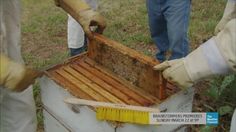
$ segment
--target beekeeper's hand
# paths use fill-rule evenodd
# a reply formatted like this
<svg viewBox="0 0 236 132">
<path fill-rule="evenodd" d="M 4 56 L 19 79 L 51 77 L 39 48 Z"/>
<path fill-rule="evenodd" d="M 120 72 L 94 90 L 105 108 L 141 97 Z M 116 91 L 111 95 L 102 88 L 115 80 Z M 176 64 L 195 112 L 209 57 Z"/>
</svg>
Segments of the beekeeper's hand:
<svg viewBox="0 0 236 132">
<path fill-rule="evenodd" d="M 154 69 L 159 70 L 163 70 L 163 75 L 168 81 L 172 82 L 181 88 L 186 88 L 192 86 L 194 82 L 196 82 L 201 79 L 207 78 L 215 75 L 219 75 L 236 72 L 236 38 L 235 40 L 236 32 L 236 19 L 231 19 L 225 26 L 223 30 L 203 44 L 184 58 L 165 62 L 154 67 Z"/>
<path fill-rule="evenodd" d="M 102 34 L 106 26 L 106 24 L 105 20 L 98 12 L 94 11 L 91 9 L 83 11 L 80 12 L 80 14 L 81 18 L 80 16 L 79 21 L 83 28 L 87 36 L 92 37 L 92 33 L 90 28 L 91 26 L 95 26 L 96 28 L 95 32 Z"/>
<path fill-rule="evenodd" d="M 106 23 L 104 17 L 102 16 L 97 12 L 91 9 L 91 7 L 83 0 L 55 0 L 56 5 L 62 8 L 69 14 L 78 22 L 80 23 L 83 28 L 83 29 L 88 37 L 92 37 L 93 35 L 91 30 L 91 26 L 96 27 L 96 29 L 95 31 L 99 33 L 103 33 L 104 30 L 106 26 Z"/>
<path fill-rule="evenodd" d="M 170 61 L 166 61 L 160 64 L 155 66 L 154 69 L 157 70 L 163 70 L 163 75 L 166 79 L 179 87 L 184 89 L 189 87 L 193 85 L 193 81 L 191 80 L 189 75 L 184 64 L 184 58 L 180 59 L 178 59 Z"/>
<path fill-rule="evenodd" d="M 227 2 L 223 16 L 219 23 L 217 25 L 215 29 L 215 34 L 216 34 L 221 31 L 224 27 L 231 19 L 236 18 L 236 0 L 228 0 L 228 2 Z"/>
<path fill-rule="evenodd" d="M 27 88 L 30 84 L 34 83 L 35 79 L 39 76 L 43 74 L 42 73 L 25 67 L 24 65 L 14 62 L 4 55 L 2 54 L 0 54 L 0 85 L 10 90 L 18 92 L 22 91 Z"/>
</svg>

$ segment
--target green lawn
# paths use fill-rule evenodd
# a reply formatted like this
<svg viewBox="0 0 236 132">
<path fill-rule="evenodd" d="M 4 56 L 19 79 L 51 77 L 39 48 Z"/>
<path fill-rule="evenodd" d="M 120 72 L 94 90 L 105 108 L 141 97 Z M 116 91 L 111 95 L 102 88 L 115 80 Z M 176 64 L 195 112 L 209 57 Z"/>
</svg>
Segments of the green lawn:
<svg viewBox="0 0 236 132">
<path fill-rule="evenodd" d="M 60 63 L 68 57 L 67 40 L 67 14 L 62 10 L 54 5 L 53 0 L 22 0 L 22 50 L 24 58 L 27 64 L 38 69 L 45 69 L 46 67 Z M 147 20 L 146 0 L 100 0 L 99 12 L 104 15 L 107 20 L 107 27 L 104 33 L 104 35 L 123 44 L 152 57 L 155 53 L 155 46 L 151 40 Z M 194 0 L 192 3 L 192 8 L 189 32 L 189 36 L 191 47 L 192 49 L 196 48 L 207 39 L 213 35 L 215 26 L 222 16 L 225 3 L 225 0 Z M 34 90 L 38 111 L 39 126 L 42 127 L 43 123 L 41 108 L 39 87 L 36 83 Z"/>
</svg>

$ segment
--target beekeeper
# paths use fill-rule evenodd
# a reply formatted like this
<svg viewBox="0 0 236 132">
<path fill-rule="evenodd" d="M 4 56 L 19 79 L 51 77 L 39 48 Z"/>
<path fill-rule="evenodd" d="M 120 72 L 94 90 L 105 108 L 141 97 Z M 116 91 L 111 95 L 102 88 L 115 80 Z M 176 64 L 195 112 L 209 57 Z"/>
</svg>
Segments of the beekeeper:
<svg viewBox="0 0 236 132">
<path fill-rule="evenodd" d="M 20 0 L 0 0 L 0 65 L 0 132 L 36 132 L 36 128 L 37 124 L 36 115 L 35 105 L 33 97 L 33 93 L 31 84 L 34 82 L 35 78 L 41 75 L 41 72 L 35 71 L 24 66 L 24 62 L 21 55 L 20 32 Z M 63 9 L 76 18 L 81 24 L 87 36 L 92 37 L 92 33 L 90 30 L 90 25 L 98 25 L 98 31 L 102 32 L 105 27 L 105 23 L 103 19 L 98 13 L 94 11 L 82 0 L 55 0 L 56 4 L 63 7 Z"/>
<path fill-rule="evenodd" d="M 204 78 L 210 77 L 214 75 L 231 74 L 236 73 L 236 0 L 228 0 L 223 16 L 221 20 L 216 27 L 215 32 L 216 35 L 212 37 L 198 48 L 192 52 L 187 56 L 183 58 L 170 61 L 163 62 L 163 63 L 154 67 L 154 69 L 159 70 L 163 70 L 163 77 L 177 85 L 181 88 L 187 88 L 192 86 L 196 82 Z M 236 109 L 232 119 L 230 132 L 236 132 Z"/>
</svg>

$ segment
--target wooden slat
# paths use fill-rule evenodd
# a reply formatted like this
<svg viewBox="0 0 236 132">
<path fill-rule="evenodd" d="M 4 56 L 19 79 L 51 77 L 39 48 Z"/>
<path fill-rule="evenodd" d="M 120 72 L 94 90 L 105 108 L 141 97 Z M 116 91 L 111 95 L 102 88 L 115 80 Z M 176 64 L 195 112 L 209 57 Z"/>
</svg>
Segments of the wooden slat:
<svg viewBox="0 0 236 132">
<path fill-rule="evenodd" d="M 100 72 L 97 70 L 93 68 L 89 65 L 83 62 L 78 63 L 79 66 L 81 66 L 100 78 L 117 89 L 121 89 L 119 90 L 121 91 L 135 100 L 140 103 L 146 106 L 148 106 L 152 104 L 152 102 L 151 102 L 143 97 L 143 96 L 140 95 L 126 87 L 127 86 L 122 85 L 122 83 L 116 81 L 105 75 L 104 73 Z"/>
<path fill-rule="evenodd" d="M 126 80 L 121 78 L 119 78 L 115 76 L 110 72 L 101 66 L 90 59 L 88 58 L 84 58 L 84 62 L 81 61 L 82 62 L 78 62 L 82 64 L 83 63 L 85 62 L 86 63 L 91 66 L 95 68 L 97 70 L 104 73 L 105 74 L 118 82 L 121 83 L 126 84 L 124 85 L 128 87 L 126 88 L 128 88 L 132 91 L 148 100 L 151 102 L 155 103 L 159 103 L 161 101 L 152 95 L 147 93 L 142 89 L 139 88 L 134 85 L 130 84 L 131 83 Z"/>
<path fill-rule="evenodd" d="M 122 100 L 128 104 L 135 105 L 139 105 L 142 104 L 135 101 L 135 100 L 123 93 L 123 91 L 118 88 L 119 89 L 115 88 L 107 83 L 103 80 L 101 78 L 103 77 L 98 77 L 87 71 L 80 67 L 81 66 L 76 65 L 72 65 L 73 68 L 80 72 L 85 76 L 88 78 L 89 78 L 99 85 L 100 86 L 101 86 L 108 91 L 113 94 L 116 94 L 117 97 Z"/>
<path fill-rule="evenodd" d="M 73 98 L 66 98 L 65 101 L 67 103 L 77 105 L 84 105 L 98 107 L 106 107 L 118 109 L 129 110 L 131 110 L 143 112 L 151 112 L 158 113 L 161 111 L 157 108 L 153 108 L 140 106 L 129 105 L 123 104 L 117 104 L 111 103 L 101 102 L 88 100 Z"/>
<path fill-rule="evenodd" d="M 91 80 L 90 80 L 84 76 L 80 73 L 69 66 L 66 66 L 64 67 L 65 71 L 66 71 L 72 75 L 76 78 L 81 81 L 87 85 L 95 91 L 97 92 L 111 102 L 116 103 L 126 104 L 121 100 L 119 99 L 115 96 L 111 94 L 95 83 L 95 81 Z"/>
<path fill-rule="evenodd" d="M 93 43 L 98 43 L 95 41 L 101 42 L 99 43 L 104 43 L 109 46 L 115 49 L 116 49 L 123 54 L 125 54 L 133 58 L 139 59 L 137 60 L 145 64 L 149 65 L 154 66 L 160 63 L 159 61 L 153 58 L 152 58 L 140 53 L 133 49 L 127 47 L 123 45 L 122 44 L 115 41 L 111 40 L 107 38 L 102 35 L 95 33 L 94 36 L 93 40 L 90 41 Z M 93 53 L 89 51 L 89 55 Z"/>
<path fill-rule="evenodd" d="M 109 102 L 108 100 L 99 94 L 95 91 L 94 91 L 86 85 L 80 81 L 78 80 L 70 74 L 66 72 L 62 69 L 60 68 L 59 70 L 58 68 L 56 72 L 62 76 L 69 81 L 71 81 L 69 82 L 75 85 L 84 92 L 89 95 L 93 97 L 95 100 L 100 101 Z"/>
<path fill-rule="evenodd" d="M 167 83 L 167 89 L 165 89 L 169 92 L 168 95 L 172 95 L 180 91 L 181 91 L 181 89 L 174 85 L 168 82 Z"/>
<path fill-rule="evenodd" d="M 91 100 L 95 100 L 94 97 L 93 97 L 86 93 L 81 90 L 77 87 L 71 83 L 66 79 L 61 76 L 57 73 L 55 72 L 57 71 L 54 71 L 49 73 L 51 78 L 58 84 L 62 86 L 62 87 L 66 89 L 73 95 L 79 98 Z"/>
<path fill-rule="evenodd" d="M 167 80 L 164 79 L 164 76 L 163 78 L 161 72 L 159 75 L 159 79 L 161 80 L 158 80 L 162 83 L 159 87 L 159 94 L 158 92 L 159 95 L 158 96 L 160 100 L 162 100 L 166 98 L 167 97 L 167 93 L 166 88 L 167 90 L 166 83 L 167 85 Z"/>
<path fill-rule="evenodd" d="M 67 57 L 67 61 L 66 59 L 63 63 L 55 65 L 51 65 L 51 66 L 44 68 L 48 70 L 45 72 L 46 74 L 50 73 L 50 72 L 60 68 L 61 67 L 62 67 L 69 64 L 69 63 L 76 62 L 87 56 L 87 52 L 83 53 L 82 53 L 79 55 L 68 58 Z"/>
</svg>

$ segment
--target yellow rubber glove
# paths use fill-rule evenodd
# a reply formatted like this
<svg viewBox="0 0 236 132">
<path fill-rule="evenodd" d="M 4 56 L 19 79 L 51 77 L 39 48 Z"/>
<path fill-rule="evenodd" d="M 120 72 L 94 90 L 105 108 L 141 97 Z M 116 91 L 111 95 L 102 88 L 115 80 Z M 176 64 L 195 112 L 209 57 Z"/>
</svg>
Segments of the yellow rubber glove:
<svg viewBox="0 0 236 132">
<path fill-rule="evenodd" d="M 164 70 L 163 73 L 164 78 L 165 78 L 169 81 L 178 86 L 178 87 L 183 89 L 191 87 L 193 85 L 193 81 L 190 78 L 184 65 L 184 59 L 175 59 L 177 60 L 167 61 L 166 61 L 158 65 L 154 66 L 154 69 L 157 70 Z"/>
<path fill-rule="evenodd" d="M 96 32 L 101 33 L 103 33 L 104 28 L 105 30 L 106 24 L 105 19 L 97 12 L 92 10 L 87 3 L 82 0 L 55 0 L 56 5 L 61 7 L 62 8 L 69 14 L 78 22 L 80 23 L 83 28 L 83 29 L 88 37 L 93 37 L 90 27 L 93 26 L 97 26 Z"/>
<path fill-rule="evenodd" d="M 217 25 L 215 29 L 215 34 L 216 34 L 221 31 L 224 27 L 231 19 L 236 18 L 236 1 L 234 0 L 228 0 L 228 2 L 227 2 L 223 16 L 219 23 Z"/>
<path fill-rule="evenodd" d="M 23 65 L 18 63 L 16 63 L 10 60 L 9 58 L 2 54 L 0 54 L 0 85 L 10 90 L 18 92 L 22 91 L 27 88 L 28 88 L 29 85 L 33 83 L 36 78 L 42 74 L 41 72 L 35 71 L 31 69 L 27 68 Z"/>
</svg>

